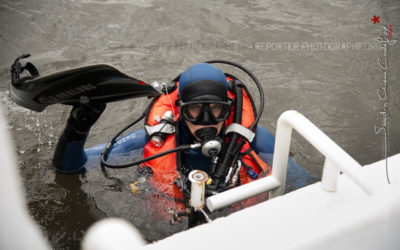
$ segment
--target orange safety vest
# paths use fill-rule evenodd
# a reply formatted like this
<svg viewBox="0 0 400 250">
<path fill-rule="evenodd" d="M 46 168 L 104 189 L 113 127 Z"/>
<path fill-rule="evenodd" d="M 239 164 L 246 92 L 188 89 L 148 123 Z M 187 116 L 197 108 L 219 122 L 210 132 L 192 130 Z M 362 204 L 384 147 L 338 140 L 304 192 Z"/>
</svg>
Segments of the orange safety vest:
<svg viewBox="0 0 400 250">
<path fill-rule="evenodd" d="M 149 180 L 153 187 L 160 193 L 177 201 L 183 201 L 184 197 L 182 192 L 178 186 L 173 182 L 179 178 L 179 174 L 177 168 L 177 158 L 176 153 L 173 153 L 148 161 L 142 164 L 142 167 L 146 166 L 151 168 L 153 172 L 153 176 Z M 179 88 L 177 87 L 172 93 L 162 95 L 155 100 L 150 110 L 148 111 L 146 121 L 147 125 L 152 126 L 156 125 L 166 111 L 172 111 L 175 115 L 175 121 L 177 121 L 179 117 L 178 108 L 174 105 L 178 97 Z M 260 176 L 263 171 L 267 175 L 271 175 L 271 167 L 264 163 L 251 148 L 247 141 L 246 144 L 242 147 L 241 152 L 249 151 L 248 153 L 242 157 L 242 162 L 248 166 L 252 167 L 255 172 Z M 175 148 L 176 144 L 176 140 L 175 135 L 168 135 L 163 145 L 158 147 L 148 141 L 144 148 L 144 158 L 163 152 Z M 252 102 L 247 92 L 244 88 L 243 91 L 242 126 L 249 128 L 255 119 Z M 253 181 L 246 172 L 244 167 L 242 167 L 240 173 L 240 178 L 242 185 Z M 226 127 L 233 122 L 233 115 L 231 115 L 225 122 Z M 234 99 L 234 94 L 228 91 L 229 98 Z M 176 209 L 181 210 L 184 206 Z M 227 77 L 228 81 L 232 79 Z M 233 113 L 233 108 L 231 114 Z"/>
</svg>

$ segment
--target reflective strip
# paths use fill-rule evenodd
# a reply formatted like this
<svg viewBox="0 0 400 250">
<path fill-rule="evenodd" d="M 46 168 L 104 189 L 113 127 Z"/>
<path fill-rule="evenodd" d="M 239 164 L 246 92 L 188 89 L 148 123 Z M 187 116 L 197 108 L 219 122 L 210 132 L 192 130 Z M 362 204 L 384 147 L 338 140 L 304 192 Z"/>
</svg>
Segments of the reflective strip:
<svg viewBox="0 0 400 250">
<path fill-rule="evenodd" d="M 244 137 L 251 143 L 253 140 L 255 136 L 255 133 L 249 129 L 237 123 L 232 123 L 232 124 L 228 126 L 225 132 L 225 136 L 226 135 L 232 132 L 236 133 Z"/>
</svg>

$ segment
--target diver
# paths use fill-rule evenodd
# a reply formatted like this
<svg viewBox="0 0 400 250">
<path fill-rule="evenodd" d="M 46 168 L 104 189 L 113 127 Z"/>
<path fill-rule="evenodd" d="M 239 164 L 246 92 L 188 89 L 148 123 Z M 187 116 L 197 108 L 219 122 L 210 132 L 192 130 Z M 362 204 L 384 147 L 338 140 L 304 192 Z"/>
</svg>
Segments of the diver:
<svg viewBox="0 0 400 250">
<path fill-rule="evenodd" d="M 187 203 L 190 185 L 186 179 L 191 170 L 201 170 L 207 173 L 212 181 L 208 186 L 209 195 L 240 185 L 271 174 L 271 167 L 262 160 L 259 155 L 272 154 L 274 139 L 268 130 L 259 125 L 251 130 L 250 128 L 256 117 L 255 105 L 248 91 L 240 81 L 233 76 L 224 74 L 221 70 L 212 64 L 200 63 L 190 67 L 182 73 L 173 88 L 165 88 L 165 94 L 155 98 L 145 115 L 145 136 L 136 136 L 136 140 L 142 141 L 139 147 L 144 147 L 143 160 L 182 145 L 192 145 L 206 141 L 214 142 L 215 147 L 209 148 L 207 152 L 200 148 L 192 148 L 160 156 L 143 162 L 137 170 L 144 175 L 151 176 L 149 180 L 158 192 L 164 195 L 182 203 Z M 56 149 L 53 161 L 56 170 L 63 173 L 71 173 L 83 171 L 86 159 L 84 145 L 86 138 L 91 127 L 99 117 L 105 108 L 105 103 L 95 105 L 79 105 L 72 110 L 66 128 L 61 136 Z M 233 123 L 241 125 L 236 128 L 236 133 L 231 133 L 227 131 Z M 304 171 L 300 175 L 304 182 L 310 176 Z M 176 211 L 184 211 L 186 206 L 174 207 Z M 249 144 L 248 137 L 251 132 L 254 137 Z M 108 148 L 112 155 L 113 149 Z M 248 202 L 251 204 L 261 201 Z"/>
<path fill-rule="evenodd" d="M 195 64 L 187 69 L 169 84 L 150 86 L 126 75 L 107 65 L 94 65 L 70 70 L 46 76 L 40 76 L 34 66 L 28 63 L 25 68 L 31 73 L 32 77 L 21 79 L 20 74 L 24 69 L 19 62 L 25 55 L 16 59 L 12 69 L 11 97 L 20 105 L 36 111 L 41 111 L 49 105 L 57 103 L 73 105 L 67 124 L 57 144 L 53 159 L 53 165 L 56 171 L 65 174 L 84 173 L 92 165 L 99 165 L 99 158 L 102 167 L 121 168 L 137 165 L 138 176 L 142 176 L 153 189 L 156 199 L 162 198 L 168 207 L 174 211 L 174 215 L 189 213 L 190 182 L 188 176 L 192 170 L 201 170 L 209 176 L 206 187 L 206 195 L 212 195 L 271 174 L 271 168 L 267 161 L 271 161 L 274 148 L 274 137 L 269 131 L 257 124 L 261 116 L 264 102 L 261 86 L 252 74 L 241 66 L 230 62 L 220 61 L 240 68 L 247 73 L 257 84 L 260 94 L 260 107 L 257 113 L 254 102 L 244 83 L 232 75 L 226 74 L 210 62 Z M 141 96 L 154 97 L 149 107 L 133 124 L 145 117 L 145 127 L 119 139 L 116 139 L 125 129 L 118 133 L 109 144 L 85 149 L 85 142 L 91 128 L 105 110 L 107 102 L 120 100 Z M 296 189 L 314 180 L 309 173 L 289 160 L 287 183 Z M 115 161 L 119 153 L 127 154 L 141 149 L 143 153 L 139 159 L 132 162 L 115 165 Z M 248 206 L 267 199 L 267 195 L 263 194 L 242 202 L 239 206 Z M 111 165 L 110 158 L 114 159 Z"/>
<path fill-rule="evenodd" d="M 169 154 L 144 162 L 139 170 L 148 169 L 152 174 L 151 183 L 162 193 L 177 200 L 186 201 L 190 198 L 188 176 L 192 170 L 203 170 L 210 178 L 206 190 L 209 195 L 240 185 L 270 174 L 272 168 L 261 160 L 251 147 L 270 152 L 273 146 L 267 143 L 263 145 L 261 141 L 251 146 L 246 139 L 231 134 L 228 130 L 233 123 L 240 124 L 240 128 L 250 133 L 254 133 L 249 128 L 256 118 L 253 102 L 248 92 L 239 80 L 225 75 L 222 71 L 213 65 L 205 63 L 200 63 L 192 66 L 183 72 L 179 78 L 177 89 L 171 93 L 163 95 L 154 102 L 147 115 L 146 126 L 158 126 L 157 117 L 163 117 L 167 114 L 171 114 L 174 118 L 169 120 L 175 127 L 175 132 L 164 135 L 161 145 L 158 138 L 155 142 L 152 137 L 144 148 L 144 158 L 175 148 L 181 145 L 194 145 L 201 142 L 202 148 L 185 150 L 175 154 Z M 265 196 L 256 200 L 246 201 L 246 206 L 265 200 Z M 268 134 L 268 131 L 259 126 L 258 130 L 260 135 Z M 182 209 L 175 206 L 175 210 L 182 211 Z"/>
</svg>

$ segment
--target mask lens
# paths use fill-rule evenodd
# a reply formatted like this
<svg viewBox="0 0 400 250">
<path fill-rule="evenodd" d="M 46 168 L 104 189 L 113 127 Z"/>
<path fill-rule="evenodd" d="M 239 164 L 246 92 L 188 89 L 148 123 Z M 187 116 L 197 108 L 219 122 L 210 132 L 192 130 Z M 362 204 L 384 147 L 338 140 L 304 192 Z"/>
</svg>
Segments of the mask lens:
<svg viewBox="0 0 400 250">
<path fill-rule="evenodd" d="M 189 117 L 194 118 L 198 118 L 199 114 L 200 116 L 201 111 L 203 108 L 203 104 L 196 103 L 198 104 L 188 104 L 186 108 L 186 112 Z"/>
<path fill-rule="evenodd" d="M 212 115 L 216 118 L 219 118 L 222 112 L 222 104 L 216 103 L 211 103 L 209 104 Z"/>
</svg>

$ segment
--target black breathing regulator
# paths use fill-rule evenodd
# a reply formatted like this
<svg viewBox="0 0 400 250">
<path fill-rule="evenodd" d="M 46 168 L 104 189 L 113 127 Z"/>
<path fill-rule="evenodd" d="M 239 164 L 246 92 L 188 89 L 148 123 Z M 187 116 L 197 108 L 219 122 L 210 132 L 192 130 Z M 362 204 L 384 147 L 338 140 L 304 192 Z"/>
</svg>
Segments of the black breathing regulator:
<svg viewBox="0 0 400 250">
<path fill-rule="evenodd" d="M 195 131 L 196 136 L 202 141 L 201 147 L 201 151 L 203 155 L 210 158 L 215 156 L 218 155 L 222 148 L 222 139 L 217 136 L 217 128 L 215 127 L 204 127 L 206 128 L 201 128 Z"/>
</svg>

